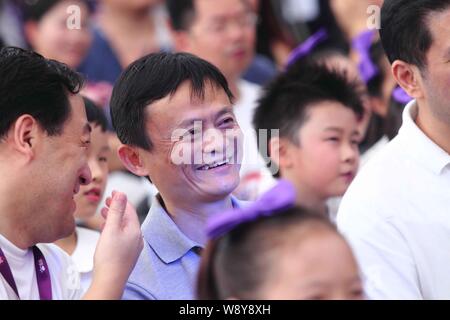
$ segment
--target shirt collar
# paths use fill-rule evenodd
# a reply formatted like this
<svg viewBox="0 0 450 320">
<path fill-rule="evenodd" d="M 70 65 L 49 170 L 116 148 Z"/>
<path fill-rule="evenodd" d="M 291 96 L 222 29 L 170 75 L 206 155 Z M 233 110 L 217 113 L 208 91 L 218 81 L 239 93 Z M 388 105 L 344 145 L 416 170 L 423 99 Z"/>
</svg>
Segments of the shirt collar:
<svg viewBox="0 0 450 320">
<path fill-rule="evenodd" d="M 450 164 L 450 155 L 436 144 L 419 128 L 415 122 L 415 120 L 418 114 L 418 106 L 415 100 L 412 100 L 405 108 L 403 114 L 403 124 L 399 132 L 399 138 L 403 140 L 406 147 L 408 155 L 417 161 L 437 175 L 440 175 L 445 168 Z"/>
<path fill-rule="evenodd" d="M 147 217 L 143 223 L 142 230 L 144 238 L 153 249 L 160 259 L 167 264 L 171 263 L 181 258 L 194 248 L 202 248 L 204 246 L 190 239 L 184 234 L 181 231 L 162 206 L 158 195 L 153 197 L 152 204 Z M 240 207 L 242 203 L 233 197 L 232 198 L 233 207 Z"/>
</svg>

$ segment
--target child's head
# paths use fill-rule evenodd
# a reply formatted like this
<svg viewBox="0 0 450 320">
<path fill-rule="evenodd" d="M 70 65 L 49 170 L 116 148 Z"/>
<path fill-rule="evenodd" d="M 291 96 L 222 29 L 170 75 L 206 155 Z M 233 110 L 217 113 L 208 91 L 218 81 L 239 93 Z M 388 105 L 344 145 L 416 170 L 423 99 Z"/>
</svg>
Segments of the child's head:
<svg viewBox="0 0 450 320">
<path fill-rule="evenodd" d="M 224 214 L 220 217 L 213 217 L 209 224 L 208 232 L 213 239 L 208 244 L 203 255 L 198 284 L 198 298 L 203 299 L 226 299 L 230 298 L 245 299 L 359 299 L 363 297 L 362 287 L 356 262 L 349 246 L 331 223 L 321 216 L 298 207 L 293 207 L 295 192 L 290 184 L 283 181 L 248 208 Z"/>
<path fill-rule="evenodd" d="M 33 1 L 24 1 L 24 17 L 25 21 L 24 28 L 27 40 L 33 49 L 46 57 L 50 59 L 54 59 L 67 64 L 72 68 L 77 68 L 80 64 L 87 53 L 92 41 L 92 35 L 90 23 L 91 12 L 92 8 L 87 0 L 35 0 Z"/>
<path fill-rule="evenodd" d="M 254 118 L 254 125 L 257 130 L 266 129 L 268 134 L 267 147 L 270 159 L 262 153 L 267 162 L 274 161 L 279 169 L 279 176 L 287 179 L 318 200 L 323 201 L 330 197 L 343 195 L 357 171 L 359 157 L 358 146 L 360 139 L 360 134 L 358 130 L 358 122 L 363 113 L 363 109 L 358 91 L 358 83 L 347 80 L 341 73 L 328 69 L 324 66 L 309 64 L 303 64 L 294 66 L 268 86 L 259 102 Z M 271 129 L 279 129 L 279 136 L 272 136 Z"/>
<path fill-rule="evenodd" d="M 88 185 L 80 186 L 80 190 L 75 197 L 76 207 L 75 217 L 82 219 L 88 218 L 94 215 L 103 195 L 106 185 L 108 173 L 108 159 L 110 156 L 110 148 L 108 143 L 107 126 L 107 120 L 102 110 L 98 107 L 90 100 L 84 97 L 85 107 L 87 118 L 92 130 L 90 144 L 88 148 L 88 163 L 92 176 L 92 182 Z"/>
</svg>

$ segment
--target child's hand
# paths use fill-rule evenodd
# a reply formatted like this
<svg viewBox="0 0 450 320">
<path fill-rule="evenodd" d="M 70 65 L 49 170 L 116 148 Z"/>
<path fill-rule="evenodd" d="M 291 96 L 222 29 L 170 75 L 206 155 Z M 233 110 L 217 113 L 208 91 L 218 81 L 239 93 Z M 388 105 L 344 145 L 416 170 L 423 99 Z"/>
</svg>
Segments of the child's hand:
<svg viewBox="0 0 450 320">
<path fill-rule="evenodd" d="M 120 299 L 122 295 L 125 284 L 136 262 L 139 255 L 143 248 L 143 241 L 138 218 L 135 210 L 130 203 L 127 202 L 127 198 L 125 194 L 118 192 L 113 192 L 112 196 L 106 200 L 106 207 L 101 211 L 106 220 L 100 239 L 97 246 L 94 258 L 94 271 L 93 286 L 107 293 L 107 296 L 101 296 L 100 298 Z"/>
</svg>

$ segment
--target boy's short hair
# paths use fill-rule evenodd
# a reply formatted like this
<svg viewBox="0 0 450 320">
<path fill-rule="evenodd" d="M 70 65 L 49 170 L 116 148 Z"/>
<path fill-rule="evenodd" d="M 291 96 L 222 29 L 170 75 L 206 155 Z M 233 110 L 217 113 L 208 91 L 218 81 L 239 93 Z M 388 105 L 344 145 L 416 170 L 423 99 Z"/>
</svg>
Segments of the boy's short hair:
<svg viewBox="0 0 450 320">
<path fill-rule="evenodd" d="M 101 126 L 100 127 L 103 132 L 106 132 L 108 128 L 108 122 L 103 110 L 92 100 L 84 96 L 83 95 L 83 100 L 85 105 L 85 109 L 88 122 Z"/>
<path fill-rule="evenodd" d="M 352 81 L 348 80 L 345 74 L 336 70 L 331 70 L 323 65 L 315 63 L 296 63 L 284 73 L 280 75 L 264 89 L 263 95 L 258 101 L 253 121 L 254 127 L 257 132 L 262 129 L 267 131 L 266 150 L 269 150 L 272 129 L 278 129 L 280 137 L 287 138 L 294 143 L 300 145 L 298 138 L 298 131 L 308 119 L 308 111 L 315 104 L 326 101 L 337 102 L 353 111 L 359 119 L 363 116 L 364 110 L 361 98 L 360 86 L 356 79 Z M 261 153 L 266 162 L 270 164 L 270 154 Z"/>
</svg>

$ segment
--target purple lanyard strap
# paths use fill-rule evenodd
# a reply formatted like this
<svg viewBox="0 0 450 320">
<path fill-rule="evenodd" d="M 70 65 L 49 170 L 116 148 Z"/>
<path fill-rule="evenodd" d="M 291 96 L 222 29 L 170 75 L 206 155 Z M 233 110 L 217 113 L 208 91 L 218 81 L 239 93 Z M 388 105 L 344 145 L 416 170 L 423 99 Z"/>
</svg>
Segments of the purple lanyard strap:
<svg viewBox="0 0 450 320">
<path fill-rule="evenodd" d="M 42 300 L 52 300 L 52 296 L 51 281 L 50 276 L 49 269 L 44 256 L 37 246 L 32 247 L 34 257 L 34 261 L 36 273 L 38 288 L 41 301 Z M 4 254 L 0 247 L 0 273 L 9 285 L 14 291 L 19 299 L 20 299 L 19 293 L 13 276 L 10 267 Z"/>
</svg>

